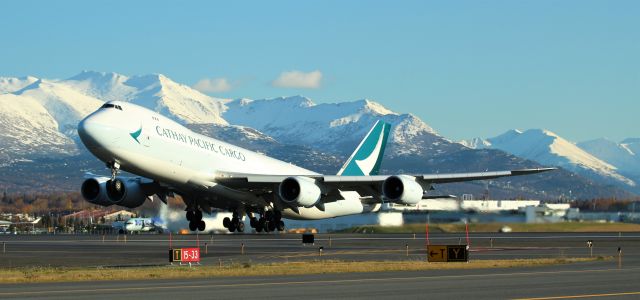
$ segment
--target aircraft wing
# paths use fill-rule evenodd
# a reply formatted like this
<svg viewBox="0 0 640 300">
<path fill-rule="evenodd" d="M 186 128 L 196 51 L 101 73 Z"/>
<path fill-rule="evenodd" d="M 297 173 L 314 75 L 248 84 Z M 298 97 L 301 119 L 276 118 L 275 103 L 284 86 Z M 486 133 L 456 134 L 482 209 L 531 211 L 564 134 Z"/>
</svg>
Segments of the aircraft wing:
<svg viewBox="0 0 640 300">
<path fill-rule="evenodd" d="M 215 179 L 216 182 L 232 189 L 247 190 L 277 190 L 277 185 L 287 178 L 293 176 L 300 176 L 314 179 L 318 183 L 331 188 L 357 191 L 364 195 L 371 195 L 371 190 L 379 190 L 385 179 L 393 175 L 357 176 L 317 175 L 275 175 L 241 174 L 236 173 L 234 174 L 223 174 Z M 460 182 L 478 180 L 485 180 L 503 177 L 525 175 L 539 173 L 557 169 L 555 168 L 536 168 L 534 169 L 525 169 L 505 171 L 466 173 L 432 174 L 413 175 L 419 183 L 427 185 L 434 184 Z"/>
</svg>

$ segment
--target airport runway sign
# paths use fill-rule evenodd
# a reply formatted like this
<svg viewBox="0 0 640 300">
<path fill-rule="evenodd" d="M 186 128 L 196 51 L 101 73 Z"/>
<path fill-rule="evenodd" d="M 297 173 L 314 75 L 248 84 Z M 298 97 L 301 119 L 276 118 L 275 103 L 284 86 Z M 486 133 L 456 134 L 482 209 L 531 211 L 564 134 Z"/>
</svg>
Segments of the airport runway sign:
<svg viewBox="0 0 640 300">
<path fill-rule="evenodd" d="M 429 245 L 427 249 L 427 256 L 429 262 L 464 262 L 468 261 L 468 249 L 467 245 Z"/>
<path fill-rule="evenodd" d="M 439 245 L 429 245 L 428 248 L 428 261 L 431 262 L 447 262 L 447 256 L 448 252 L 447 250 L 447 246 Z"/>
<path fill-rule="evenodd" d="M 200 262 L 200 248 L 179 248 L 177 249 L 171 249 L 169 255 L 170 253 L 170 262 L 191 263 Z"/>
</svg>

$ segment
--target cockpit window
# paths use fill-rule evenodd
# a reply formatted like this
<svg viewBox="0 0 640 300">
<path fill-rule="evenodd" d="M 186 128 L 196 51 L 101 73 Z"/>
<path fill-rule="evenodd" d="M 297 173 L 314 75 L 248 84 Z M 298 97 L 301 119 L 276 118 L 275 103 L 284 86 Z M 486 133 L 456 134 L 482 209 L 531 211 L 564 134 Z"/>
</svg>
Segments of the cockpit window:
<svg viewBox="0 0 640 300">
<path fill-rule="evenodd" d="M 119 105 L 117 105 L 109 103 L 105 103 L 101 108 L 114 108 L 122 111 L 122 107 Z"/>
</svg>

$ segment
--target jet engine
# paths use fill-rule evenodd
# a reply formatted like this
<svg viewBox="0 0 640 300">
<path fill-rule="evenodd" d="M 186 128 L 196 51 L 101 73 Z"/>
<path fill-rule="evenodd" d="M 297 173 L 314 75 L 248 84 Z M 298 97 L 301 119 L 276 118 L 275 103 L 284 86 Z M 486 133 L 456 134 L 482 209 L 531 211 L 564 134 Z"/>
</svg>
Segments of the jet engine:
<svg viewBox="0 0 640 300">
<path fill-rule="evenodd" d="M 296 176 L 294 177 L 288 177 L 281 182 L 278 190 L 280 198 L 286 203 L 309 208 L 315 206 L 321 198 L 321 190 L 314 180 L 310 178 L 301 176 Z"/>
<path fill-rule="evenodd" d="M 146 201 L 147 197 L 142 188 L 140 182 L 136 179 L 117 178 L 113 180 L 109 180 L 105 183 L 107 196 L 112 203 L 121 206 L 129 208 L 134 208 L 142 205 Z"/>
<path fill-rule="evenodd" d="M 104 206 L 109 206 L 113 204 L 109 199 L 106 193 L 106 183 L 109 178 L 105 177 L 87 178 L 82 184 L 81 189 L 81 193 L 84 199 L 89 202 L 93 204 Z"/>
<path fill-rule="evenodd" d="M 389 176 L 382 184 L 382 192 L 385 198 L 396 203 L 409 204 L 417 204 L 422 199 L 424 191 L 421 185 L 417 182 L 415 177 L 406 175 Z"/>
</svg>

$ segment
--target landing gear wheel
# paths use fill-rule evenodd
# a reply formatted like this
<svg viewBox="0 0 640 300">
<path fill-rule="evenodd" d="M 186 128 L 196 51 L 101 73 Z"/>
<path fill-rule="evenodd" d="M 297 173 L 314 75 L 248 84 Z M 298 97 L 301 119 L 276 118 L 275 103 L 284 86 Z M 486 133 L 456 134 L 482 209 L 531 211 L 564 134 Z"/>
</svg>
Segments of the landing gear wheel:
<svg viewBox="0 0 640 300">
<path fill-rule="evenodd" d="M 277 210 L 275 211 L 274 212 L 274 219 L 278 221 L 280 221 L 282 217 L 282 215 L 281 211 Z"/>
<path fill-rule="evenodd" d="M 197 224 L 194 222 L 189 222 L 189 229 L 192 231 L 196 231 L 197 229 Z"/>
<path fill-rule="evenodd" d="M 268 223 L 267 221 L 264 217 L 259 220 L 258 225 L 261 229 L 262 231 L 267 232 L 268 232 Z"/>
<path fill-rule="evenodd" d="M 263 230 L 263 225 L 262 227 L 261 223 L 258 222 L 255 227 L 256 232 L 262 232 Z"/>
<path fill-rule="evenodd" d="M 268 221 L 268 228 L 270 232 L 271 232 L 275 231 L 276 227 L 276 225 L 274 221 L 270 221 L 269 223 Z"/>
<path fill-rule="evenodd" d="M 194 216 L 195 218 L 193 219 L 198 220 L 202 220 L 203 216 L 202 211 L 198 210 L 194 212 Z"/>
<path fill-rule="evenodd" d="M 197 227 L 198 231 L 204 231 L 206 227 L 206 225 L 204 221 L 202 220 L 200 220 Z"/>
<path fill-rule="evenodd" d="M 237 232 L 244 232 L 245 226 L 243 222 L 239 222 L 237 225 Z"/>
<path fill-rule="evenodd" d="M 194 212 L 192 211 L 187 211 L 186 214 L 186 218 L 188 221 L 192 221 L 194 220 L 193 216 L 194 218 Z"/>
<path fill-rule="evenodd" d="M 230 218 L 226 217 L 223 220 L 223 225 L 225 228 L 229 228 L 231 222 Z"/>
<path fill-rule="evenodd" d="M 273 211 L 266 211 L 264 217 L 266 219 L 269 221 L 273 220 L 274 215 Z"/>
<path fill-rule="evenodd" d="M 232 221 L 229 225 L 228 229 L 230 232 L 234 232 L 236 229 L 236 224 L 233 222 Z"/>
<path fill-rule="evenodd" d="M 285 227 L 285 225 L 283 221 L 278 221 L 277 227 L 276 225 L 278 231 L 284 231 Z"/>
<path fill-rule="evenodd" d="M 251 227 L 256 228 L 256 227 L 258 223 L 257 219 L 255 218 L 250 218 L 250 225 Z"/>
</svg>

